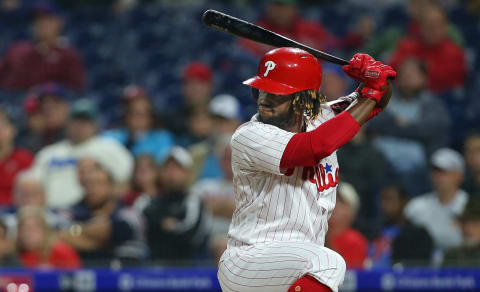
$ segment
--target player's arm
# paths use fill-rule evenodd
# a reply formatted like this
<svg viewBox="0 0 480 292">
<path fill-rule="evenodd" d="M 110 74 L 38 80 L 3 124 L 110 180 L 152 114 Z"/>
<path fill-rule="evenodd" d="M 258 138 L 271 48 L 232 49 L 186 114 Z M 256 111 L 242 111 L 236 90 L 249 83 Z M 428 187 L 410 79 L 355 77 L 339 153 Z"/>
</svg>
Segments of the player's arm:
<svg viewBox="0 0 480 292">
<path fill-rule="evenodd" d="M 285 149 L 281 160 L 280 167 L 283 171 L 287 169 L 302 166 L 315 166 L 323 158 L 328 156 L 353 138 L 364 123 L 377 114 L 384 108 L 376 107 L 384 97 L 388 101 L 391 95 L 391 85 L 387 82 L 388 78 L 393 78 L 397 75 L 390 67 L 377 62 L 360 70 L 361 74 L 376 77 L 369 79 L 358 79 L 366 85 L 357 89 L 360 95 L 357 103 L 350 108 L 324 123 L 313 131 L 304 133 L 296 133 L 290 140 Z M 366 73 L 365 74 L 365 70 L 370 70 Z"/>
</svg>

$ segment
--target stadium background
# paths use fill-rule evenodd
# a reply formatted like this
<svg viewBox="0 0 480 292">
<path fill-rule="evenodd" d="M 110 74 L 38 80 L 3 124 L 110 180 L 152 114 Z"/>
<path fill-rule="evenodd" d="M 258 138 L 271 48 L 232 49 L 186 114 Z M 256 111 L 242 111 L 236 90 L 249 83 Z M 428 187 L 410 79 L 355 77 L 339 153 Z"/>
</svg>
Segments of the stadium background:
<svg viewBox="0 0 480 292">
<path fill-rule="evenodd" d="M 348 205 L 361 206 L 352 225 L 364 239 L 362 247 L 366 248 L 359 265 L 352 264 L 343 287 L 344 291 L 402 290 L 415 291 L 446 290 L 451 291 L 480 290 L 480 239 L 467 249 L 474 250 L 466 258 L 461 251 L 448 262 L 444 258 L 449 249 L 439 248 L 434 240 L 428 245 L 413 236 L 403 243 L 407 249 L 426 248 L 430 250 L 429 258 L 406 256 L 407 260 L 394 262 L 389 252 L 385 263 L 374 256 L 385 251 L 377 245 L 385 244 L 393 250 L 393 240 L 385 243 L 386 219 L 381 201 L 386 189 L 393 186 L 405 191 L 407 201 L 433 189 L 430 179 L 430 157 L 438 148 L 451 147 L 466 158 L 466 179 L 461 187 L 467 191 L 472 202 L 478 196 L 480 151 L 468 154 L 465 145 L 466 138 L 478 143 L 480 102 L 477 96 L 480 89 L 479 22 L 480 6 L 477 1 L 446 0 L 442 1 L 378 1 L 374 0 L 306 1 L 281 0 L 277 1 L 134 1 L 70 1 L 2 0 L 0 11 L 0 104 L 17 130 L 16 145 L 37 154 L 46 146 L 63 138 L 63 131 L 74 112 L 92 114 L 101 134 L 108 136 L 111 131 L 123 127 L 126 103 L 147 95 L 160 121 L 158 128 L 172 137 L 160 154 L 152 150 L 136 152 L 126 144 L 137 164 L 128 180 L 130 184 L 116 198 L 132 208 L 135 199 L 145 190 L 136 188 L 134 180 L 140 157 L 147 153 L 153 157 L 155 173 L 163 168 L 173 145 L 179 145 L 190 151 L 196 164 L 196 146 L 206 147 L 207 163 L 184 183 L 192 194 L 202 179 L 216 179 L 219 186 L 227 176 L 221 166 L 223 159 L 214 148 L 225 143 L 215 135 L 228 130 L 215 128 L 216 122 L 228 120 L 247 121 L 256 110 L 249 89 L 240 83 L 255 73 L 260 56 L 251 46 L 229 35 L 207 28 L 201 24 L 201 16 L 206 9 L 215 9 L 254 22 L 264 18 L 270 5 L 296 6 L 301 21 L 316 23 L 313 28 L 307 25 L 297 33 L 312 45 L 346 59 L 356 52 L 367 52 L 387 63 L 392 60 L 402 39 L 416 33 L 412 23 L 412 9 L 421 9 L 424 16 L 431 5 L 444 12 L 448 20 L 448 37 L 464 56 L 464 64 L 457 64 L 461 69 L 438 66 L 439 71 L 464 70 L 464 74 L 451 84 L 429 85 L 434 109 L 440 109 L 437 120 L 418 120 L 411 127 L 396 131 L 385 130 L 393 120 L 382 120 L 365 133 L 365 141 L 351 144 L 344 152 L 339 153 L 340 167 L 345 170 L 344 176 L 357 190 L 356 195 L 347 194 L 340 199 Z M 16 245 L 12 250 L 5 247 L 19 239 L 9 230 L 2 240 L 1 250 L 0 287 L 12 282 L 30 284 L 34 291 L 220 291 L 216 278 L 215 263 L 217 248 L 212 242 L 213 234 L 209 228 L 199 227 L 176 242 L 188 241 L 199 233 L 206 238 L 195 250 L 172 250 L 173 257 L 162 257 L 162 249 L 173 248 L 161 242 L 171 240 L 168 236 L 151 240 L 144 233 L 145 257 L 132 263 L 113 255 L 109 258 L 83 257 L 80 250 L 81 268 L 63 270 L 48 261 L 28 266 L 20 254 L 25 251 Z M 59 17 L 65 23 L 61 34 L 78 53 L 84 66 L 85 84 L 73 87 L 54 79 L 28 86 L 11 86 L 5 81 L 9 73 L 5 66 L 12 44 L 34 38 L 32 24 L 41 15 Z M 35 147 L 25 142 L 31 133 L 29 118 L 36 114 L 42 115 L 42 96 L 58 94 L 71 110 L 55 139 Z M 383 147 L 378 138 L 392 137 L 420 144 L 423 164 L 410 166 L 408 157 L 390 155 L 396 148 Z M 205 106 L 193 111 L 185 110 L 186 83 L 193 79 L 208 83 L 212 88 Z M 355 89 L 355 84 L 346 79 L 337 67 L 323 63 L 328 83 L 339 85 L 330 92 L 347 92 Z M 2 219 L 9 229 L 12 217 L 20 217 L 18 201 L 2 200 Z M 227 98 L 216 112 L 209 101 L 220 93 L 234 96 L 239 105 Z M 479 205 L 472 203 L 467 216 L 462 209 L 453 219 L 467 217 L 478 223 Z M 415 57 L 421 61 L 449 64 L 449 53 L 432 60 L 425 54 Z M 207 130 L 197 129 L 190 123 L 201 123 L 210 115 L 217 119 Z M 180 155 L 172 157 L 178 165 L 191 167 Z M 337 248 L 358 259 L 348 244 Z M 11 268 L 5 258 L 18 257 Z M 309 31 L 323 34 L 317 40 Z M 154 190 L 160 194 L 166 191 L 160 186 Z M 208 218 L 212 210 L 202 207 Z M 48 204 L 49 211 L 62 213 Z M 461 249 L 467 242 L 463 241 L 455 247 Z M 72 232 L 72 222 L 67 222 L 67 229 Z M 441 136 L 441 142 L 429 143 Z M 400 153 L 418 155 L 418 151 Z M 154 211 L 169 213 L 160 207 Z M 81 108 L 86 98 L 87 110 Z M 185 126 L 178 128 L 176 124 L 186 122 Z"/>
</svg>

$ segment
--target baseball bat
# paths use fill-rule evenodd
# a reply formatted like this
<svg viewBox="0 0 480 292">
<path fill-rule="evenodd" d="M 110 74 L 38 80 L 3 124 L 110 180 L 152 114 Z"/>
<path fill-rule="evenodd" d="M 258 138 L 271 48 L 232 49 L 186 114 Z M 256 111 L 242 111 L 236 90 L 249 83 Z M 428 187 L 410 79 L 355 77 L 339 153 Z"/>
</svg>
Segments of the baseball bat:
<svg viewBox="0 0 480 292">
<path fill-rule="evenodd" d="M 310 53 L 320 59 L 339 65 L 347 65 L 349 62 L 345 60 L 310 47 L 259 26 L 215 10 L 209 9 L 203 14 L 202 19 L 203 23 L 208 26 L 216 29 L 225 32 L 251 40 L 276 47 L 294 47 L 302 49 Z"/>
</svg>

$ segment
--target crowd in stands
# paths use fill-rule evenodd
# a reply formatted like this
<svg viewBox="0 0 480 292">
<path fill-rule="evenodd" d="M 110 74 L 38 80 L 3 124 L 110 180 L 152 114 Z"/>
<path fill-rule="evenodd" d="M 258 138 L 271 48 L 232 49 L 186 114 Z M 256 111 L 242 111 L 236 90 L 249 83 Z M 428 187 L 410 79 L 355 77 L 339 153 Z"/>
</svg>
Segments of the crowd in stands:
<svg viewBox="0 0 480 292">
<path fill-rule="evenodd" d="M 288 0 L 242 1 L 160 1 L 150 0 L 66 1 L 0 0 L 0 264 L 7 266 L 74 268 L 93 265 L 189 265 L 201 263 L 215 264 L 225 249 L 230 219 L 235 210 L 235 189 L 232 180 L 230 138 L 238 126 L 249 119 L 256 109 L 249 91 L 240 82 L 255 73 L 258 60 L 270 47 L 215 32 L 201 26 L 200 15 L 207 8 L 219 8 L 311 46 L 347 58 L 357 52 L 365 52 L 393 66 L 398 72 L 390 104 L 346 145 L 338 151 L 341 179 L 338 190 L 336 207 L 330 219 L 326 244 L 344 257 L 349 268 L 384 268 L 394 266 L 439 266 L 476 265 L 480 262 L 480 103 L 476 95 L 480 87 L 480 27 L 478 23 L 480 8 L 475 1 L 410 0 L 406 1 L 310 1 Z M 323 62 L 323 83 L 321 89 L 329 101 L 345 95 L 357 86 L 337 66 Z"/>
</svg>

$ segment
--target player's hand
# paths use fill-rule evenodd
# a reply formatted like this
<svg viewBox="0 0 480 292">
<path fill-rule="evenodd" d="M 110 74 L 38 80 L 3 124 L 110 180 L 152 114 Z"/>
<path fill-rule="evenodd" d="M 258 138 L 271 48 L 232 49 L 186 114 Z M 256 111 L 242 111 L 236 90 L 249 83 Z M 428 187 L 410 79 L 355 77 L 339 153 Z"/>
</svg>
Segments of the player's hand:
<svg viewBox="0 0 480 292">
<path fill-rule="evenodd" d="M 386 92 L 386 90 L 377 90 L 366 85 L 364 86 L 359 86 L 355 91 L 359 93 L 361 97 L 368 98 L 373 100 L 378 104 L 385 94 Z"/>
<path fill-rule="evenodd" d="M 349 64 L 344 66 L 343 69 L 345 73 L 355 80 L 364 83 L 368 87 L 373 89 L 383 91 L 387 86 L 387 79 L 393 79 L 396 77 L 396 73 L 393 68 L 378 61 L 375 61 L 373 58 L 366 54 L 355 54 L 351 60 Z"/>
<path fill-rule="evenodd" d="M 348 65 L 343 66 L 343 71 L 349 76 L 353 79 L 359 82 L 363 82 L 363 74 L 365 71 L 367 66 L 374 65 L 375 61 L 371 56 L 367 54 L 358 53 L 353 56 Z"/>
</svg>

